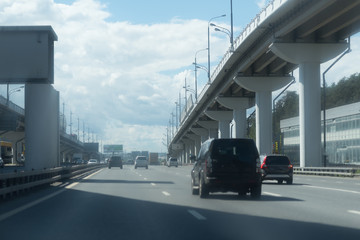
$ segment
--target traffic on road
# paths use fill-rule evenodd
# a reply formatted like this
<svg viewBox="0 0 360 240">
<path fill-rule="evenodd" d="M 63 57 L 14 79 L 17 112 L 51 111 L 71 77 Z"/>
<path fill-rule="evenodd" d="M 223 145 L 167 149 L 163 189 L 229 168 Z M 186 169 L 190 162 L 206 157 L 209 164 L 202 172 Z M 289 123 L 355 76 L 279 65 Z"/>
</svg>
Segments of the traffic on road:
<svg viewBox="0 0 360 240">
<path fill-rule="evenodd" d="M 293 175 L 293 184 L 279 184 L 276 180 L 262 182 L 262 191 L 260 199 L 253 199 L 250 194 L 240 195 L 230 192 L 211 192 L 205 199 L 191 194 L 191 175 L 192 165 L 170 168 L 166 166 L 152 166 L 136 169 L 131 165 L 124 165 L 123 169 L 117 168 L 104 168 L 84 178 L 77 178 L 64 182 L 57 182 L 47 187 L 11 200 L 2 200 L 0 206 L 0 221 L 1 239 L 357 239 L 360 234 L 360 179 Z"/>
</svg>

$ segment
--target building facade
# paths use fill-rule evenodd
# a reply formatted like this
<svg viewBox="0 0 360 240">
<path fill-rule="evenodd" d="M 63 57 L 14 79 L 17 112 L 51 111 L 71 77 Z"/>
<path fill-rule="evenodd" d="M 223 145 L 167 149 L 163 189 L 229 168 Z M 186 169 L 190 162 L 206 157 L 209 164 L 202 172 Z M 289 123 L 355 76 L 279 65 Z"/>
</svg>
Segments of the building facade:
<svg viewBox="0 0 360 240">
<path fill-rule="evenodd" d="M 326 129 L 326 150 L 322 149 L 324 155 L 326 152 L 326 166 L 331 165 L 360 165 L 360 102 L 359 102 L 326 110 L 326 119 L 325 123 Z M 299 120 L 298 116 L 293 118 L 285 119 L 280 121 L 281 137 L 282 141 L 281 152 L 289 156 L 294 164 L 298 165 L 300 161 L 299 150 L 299 143 L 300 139 L 299 132 Z M 322 143 L 324 138 L 324 128 L 323 113 L 321 113 L 322 137 Z"/>
</svg>

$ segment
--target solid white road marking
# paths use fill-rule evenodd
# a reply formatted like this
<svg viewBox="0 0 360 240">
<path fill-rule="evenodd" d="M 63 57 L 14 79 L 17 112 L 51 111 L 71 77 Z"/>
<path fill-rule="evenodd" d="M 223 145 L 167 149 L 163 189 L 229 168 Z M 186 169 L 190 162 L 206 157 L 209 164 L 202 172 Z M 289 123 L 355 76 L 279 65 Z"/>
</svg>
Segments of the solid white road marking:
<svg viewBox="0 0 360 240">
<path fill-rule="evenodd" d="M 147 178 L 144 178 L 144 180 L 147 180 Z"/>
<path fill-rule="evenodd" d="M 197 219 L 200 220 L 206 220 L 206 217 L 202 216 L 201 214 L 194 210 L 189 210 L 187 211 Z"/>
<path fill-rule="evenodd" d="M 34 201 L 24 205 L 20 207 L 8 212 L 1 215 L 0 216 L 0 222 L 16 214 L 34 206 L 53 197 L 54 197 L 59 194 L 77 185 L 80 182 L 75 182 L 58 191 L 51 194 L 43 197 Z M 83 179 L 85 179 L 89 178 L 94 175 L 103 170 L 101 169 L 99 170 Z"/>
<path fill-rule="evenodd" d="M 348 210 L 349 213 L 357 214 L 360 215 L 360 211 L 352 210 Z"/>
<path fill-rule="evenodd" d="M 21 207 L 15 209 L 4 214 L 0 215 L 0 221 L 2 221 L 16 214 L 34 206 L 57 195 L 65 191 L 66 190 L 65 188 L 58 191 L 44 197 L 36 200 Z"/>
<path fill-rule="evenodd" d="M 166 196 L 170 196 L 171 194 L 165 191 L 162 191 L 162 193 Z"/>
<path fill-rule="evenodd" d="M 348 190 L 333 188 L 323 187 L 315 186 L 305 185 L 305 187 L 314 188 L 329 190 L 336 191 L 345 192 L 349 193 L 360 194 L 360 192 L 356 191 Z"/>
<path fill-rule="evenodd" d="M 267 192 L 263 192 L 263 194 L 277 197 L 281 197 L 281 195 L 274 193 Z"/>
<path fill-rule="evenodd" d="M 156 184 L 155 183 L 151 183 L 152 186 L 156 186 Z"/>
</svg>

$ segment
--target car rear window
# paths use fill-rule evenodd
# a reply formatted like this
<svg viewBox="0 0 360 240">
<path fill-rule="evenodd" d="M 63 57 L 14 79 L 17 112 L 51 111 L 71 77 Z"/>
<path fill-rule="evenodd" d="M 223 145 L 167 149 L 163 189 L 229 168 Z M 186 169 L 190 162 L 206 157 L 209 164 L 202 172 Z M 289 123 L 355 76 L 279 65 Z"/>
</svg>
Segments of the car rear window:
<svg viewBox="0 0 360 240">
<path fill-rule="evenodd" d="M 266 159 L 266 164 L 269 165 L 289 165 L 290 161 L 289 161 L 288 157 L 284 156 L 267 156 Z"/>
<path fill-rule="evenodd" d="M 177 162 L 177 159 L 170 159 L 170 161 L 174 161 Z"/>
<path fill-rule="evenodd" d="M 253 141 L 234 139 L 235 140 L 218 141 L 214 141 L 211 153 L 212 153 L 211 157 L 215 159 L 215 158 L 228 159 L 237 159 L 243 161 L 250 161 L 255 159 L 258 155 L 258 153 L 255 145 Z"/>
<path fill-rule="evenodd" d="M 146 157 L 138 157 L 137 160 L 146 160 Z"/>
</svg>

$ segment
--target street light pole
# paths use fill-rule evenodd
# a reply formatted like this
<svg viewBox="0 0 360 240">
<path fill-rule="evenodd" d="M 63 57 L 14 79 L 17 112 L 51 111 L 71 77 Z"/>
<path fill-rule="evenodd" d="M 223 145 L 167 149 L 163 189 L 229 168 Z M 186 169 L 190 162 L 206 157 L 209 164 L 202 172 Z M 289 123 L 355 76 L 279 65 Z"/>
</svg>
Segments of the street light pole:
<svg viewBox="0 0 360 240">
<path fill-rule="evenodd" d="M 231 51 L 232 51 L 234 50 L 233 45 L 233 11 L 232 4 L 232 0 L 230 0 L 231 14 L 231 34 L 230 39 L 231 47 Z"/>
<path fill-rule="evenodd" d="M 195 53 L 194 65 L 195 79 L 195 94 L 196 104 L 197 102 L 197 55 L 200 51 L 204 51 L 209 49 L 207 48 L 199 50 Z"/>
<path fill-rule="evenodd" d="M 187 113 L 187 87 L 186 76 L 185 79 L 185 84 L 184 88 L 185 92 L 185 109 Z"/>
<path fill-rule="evenodd" d="M 208 81 L 209 85 L 211 83 L 210 74 L 210 25 L 211 21 L 217 18 L 225 17 L 226 15 L 227 14 L 222 14 L 224 15 L 214 17 L 209 20 L 208 23 Z"/>
</svg>

